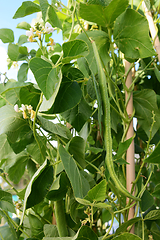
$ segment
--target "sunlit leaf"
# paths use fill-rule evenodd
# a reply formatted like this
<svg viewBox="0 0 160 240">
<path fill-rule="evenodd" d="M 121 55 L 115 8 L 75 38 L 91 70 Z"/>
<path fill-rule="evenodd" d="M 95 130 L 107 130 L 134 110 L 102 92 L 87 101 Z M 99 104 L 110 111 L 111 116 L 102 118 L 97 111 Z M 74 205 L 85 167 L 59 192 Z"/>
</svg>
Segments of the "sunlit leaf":
<svg viewBox="0 0 160 240">
<path fill-rule="evenodd" d="M 155 50 L 154 52 L 153 47 L 149 37 L 148 24 L 147 19 L 133 9 L 128 9 L 118 17 L 115 23 L 114 30 L 114 39 L 116 44 L 120 50 L 121 51 L 125 54 L 125 57 L 134 59 L 143 58 L 147 58 L 147 57 L 155 55 Z"/>
<path fill-rule="evenodd" d="M 63 62 L 65 62 L 66 63 L 71 61 L 71 60 L 86 56 L 89 52 L 88 51 L 88 47 L 87 45 L 84 41 L 76 39 L 77 40 L 73 40 L 63 43 L 62 47 L 63 51 Z"/>
<path fill-rule="evenodd" d="M 5 28 L 1 28 L 0 31 L 0 39 L 1 39 L 3 43 L 9 43 L 14 42 L 14 34 L 12 30 L 10 29 Z"/>
<path fill-rule="evenodd" d="M 16 213 L 15 210 L 15 208 L 13 204 L 12 197 L 11 193 L 5 191 L 1 189 L 0 190 L 0 208 L 6 211 L 13 212 L 11 213 Z"/>
<path fill-rule="evenodd" d="M 106 197 L 106 187 L 107 185 L 106 180 L 102 180 L 100 183 L 95 186 L 88 192 L 88 196 L 93 202 L 96 201 L 104 201 Z"/>
<path fill-rule="evenodd" d="M 22 4 L 18 9 L 13 17 L 13 19 L 20 18 L 24 17 L 33 13 L 38 12 L 41 10 L 40 6 L 36 4 L 31 1 L 26 1 L 22 3 Z"/>
</svg>

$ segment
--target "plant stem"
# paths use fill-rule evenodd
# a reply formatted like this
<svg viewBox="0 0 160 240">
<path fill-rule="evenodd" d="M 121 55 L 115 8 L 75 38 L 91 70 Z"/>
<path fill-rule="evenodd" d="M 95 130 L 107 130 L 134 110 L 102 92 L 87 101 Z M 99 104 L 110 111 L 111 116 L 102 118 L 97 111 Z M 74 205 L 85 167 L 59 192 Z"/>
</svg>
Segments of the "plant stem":
<svg viewBox="0 0 160 240">
<path fill-rule="evenodd" d="M 60 237 L 64 237 L 68 236 L 68 231 L 66 221 L 64 207 L 63 199 L 59 200 L 54 202 L 55 211 L 55 214 L 57 226 L 58 232 Z"/>
</svg>

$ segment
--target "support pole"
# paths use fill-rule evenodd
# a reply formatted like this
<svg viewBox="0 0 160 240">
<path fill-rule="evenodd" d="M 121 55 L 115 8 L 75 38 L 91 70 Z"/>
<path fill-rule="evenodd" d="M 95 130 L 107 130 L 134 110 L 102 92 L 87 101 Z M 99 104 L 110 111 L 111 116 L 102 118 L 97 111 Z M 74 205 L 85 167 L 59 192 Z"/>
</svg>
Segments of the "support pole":
<svg viewBox="0 0 160 240">
<path fill-rule="evenodd" d="M 126 160 L 129 164 L 126 165 L 126 186 L 128 191 L 131 192 L 132 184 L 135 179 L 135 168 L 134 149 L 134 139 L 131 144 L 127 150 L 126 156 Z M 133 94 L 132 92 L 126 108 L 127 113 L 129 117 L 131 117 L 133 113 Z M 134 136 L 133 121 L 132 119 L 128 131 L 126 135 L 126 140 Z M 132 70 L 131 70 L 128 75 L 126 79 L 126 85 L 128 89 L 132 83 Z M 133 218 L 134 217 L 135 209 L 134 207 L 131 207 L 129 211 L 128 218 L 128 220 Z M 128 61 L 125 60 L 125 73 L 127 74 L 128 71 L 131 65 Z M 125 95 L 125 99 L 126 101 L 128 97 L 128 93 L 126 90 Z M 134 226 L 133 226 L 130 232 L 133 233 L 134 233 Z M 129 200 L 130 199 L 127 199 L 127 203 Z"/>
</svg>

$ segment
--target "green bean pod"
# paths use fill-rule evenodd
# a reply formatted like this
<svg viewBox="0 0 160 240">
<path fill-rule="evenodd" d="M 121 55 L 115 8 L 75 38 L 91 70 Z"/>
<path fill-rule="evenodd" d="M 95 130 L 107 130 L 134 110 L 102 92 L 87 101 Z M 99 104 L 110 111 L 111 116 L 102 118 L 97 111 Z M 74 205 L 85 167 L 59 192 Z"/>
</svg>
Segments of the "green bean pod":
<svg viewBox="0 0 160 240">
<path fill-rule="evenodd" d="M 104 141 L 106 152 L 105 162 L 111 178 L 115 184 L 115 185 L 120 192 L 125 196 L 134 200 L 139 201 L 140 199 L 134 196 L 130 193 L 128 191 L 122 184 L 119 180 L 116 174 L 114 169 L 114 165 L 112 157 L 112 144 L 110 116 L 110 104 L 107 87 L 107 80 L 100 57 L 98 51 L 95 41 L 91 40 L 92 45 L 98 69 L 99 83 L 100 90 L 101 94 L 102 102 L 103 113 L 104 121 Z"/>
</svg>

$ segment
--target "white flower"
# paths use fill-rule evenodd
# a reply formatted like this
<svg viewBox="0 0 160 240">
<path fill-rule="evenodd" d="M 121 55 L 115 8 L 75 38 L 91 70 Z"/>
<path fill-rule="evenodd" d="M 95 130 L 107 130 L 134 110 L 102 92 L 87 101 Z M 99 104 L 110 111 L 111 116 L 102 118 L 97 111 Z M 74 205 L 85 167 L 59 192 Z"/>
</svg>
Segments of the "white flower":
<svg viewBox="0 0 160 240">
<path fill-rule="evenodd" d="M 30 105 L 28 106 L 27 104 L 27 109 L 30 114 L 32 110 L 32 106 Z"/>
<path fill-rule="evenodd" d="M 14 110 L 17 112 L 19 112 L 18 104 L 17 104 L 14 106 Z"/>
<path fill-rule="evenodd" d="M 47 33 L 51 33 L 55 30 L 54 29 L 51 25 L 51 24 L 47 22 L 45 23 L 45 27 L 44 31 Z"/>
<path fill-rule="evenodd" d="M 35 36 L 34 35 L 33 28 L 30 28 L 30 30 L 26 31 L 26 36 L 31 37 Z"/>
<path fill-rule="evenodd" d="M 26 109 L 25 105 L 23 104 L 21 104 L 22 111 L 25 111 Z"/>
</svg>

